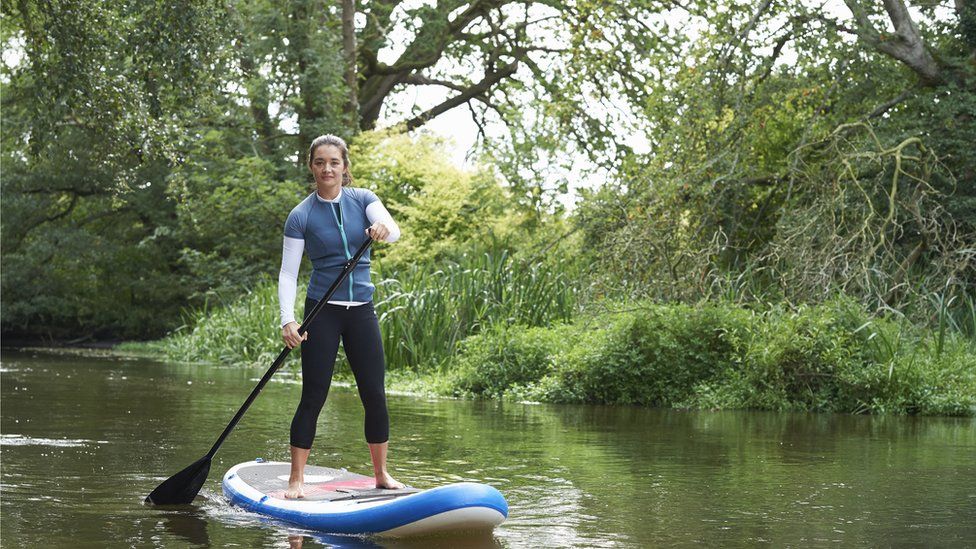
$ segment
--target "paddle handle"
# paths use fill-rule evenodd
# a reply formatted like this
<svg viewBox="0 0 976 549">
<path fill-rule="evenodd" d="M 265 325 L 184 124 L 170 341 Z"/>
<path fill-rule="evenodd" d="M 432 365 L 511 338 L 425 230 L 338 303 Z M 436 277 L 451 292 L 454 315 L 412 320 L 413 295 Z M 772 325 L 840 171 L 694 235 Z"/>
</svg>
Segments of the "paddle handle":
<svg viewBox="0 0 976 549">
<path fill-rule="evenodd" d="M 284 362 L 291 350 L 288 346 L 285 346 L 230 422 L 207 454 L 205 459 L 212 459 L 229 434 L 236 426 L 255 399 L 274 374 Z M 325 305 L 374 241 L 368 235 L 366 240 L 359 248 L 352 258 L 348 260 L 337 278 L 328 289 L 324 296 L 311 311 L 307 312 L 298 331 L 299 335 L 304 335 L 308 326 Z"/>
</svg>

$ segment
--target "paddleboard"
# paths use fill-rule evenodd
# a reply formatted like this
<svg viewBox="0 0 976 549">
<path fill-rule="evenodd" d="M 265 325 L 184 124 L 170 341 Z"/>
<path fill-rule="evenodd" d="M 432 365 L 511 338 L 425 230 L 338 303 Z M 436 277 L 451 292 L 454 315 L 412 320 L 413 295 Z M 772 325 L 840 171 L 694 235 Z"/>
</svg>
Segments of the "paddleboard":
<svg viewBox="0 0 976 549">
<path fill-rule="evenodd" d="M 507 502 L 499 491 L 485 484 L 466 482 L 449 484 L 425 490 L 409 487 L 397 490 L 377 489 L 373 478 L 340 469 L 306 465 L 305 474 L 304 499 L 285 499 L 284 494 L 289 476 L 290 463 L 269 462 L 259 459 L 234 466 L 223 477 L 223 492 L 232 504 L 253 512 L 327 533 L 404 537 L 464 531 L 490 530 L 507 518 L 508 510 Z"/>
</svg>

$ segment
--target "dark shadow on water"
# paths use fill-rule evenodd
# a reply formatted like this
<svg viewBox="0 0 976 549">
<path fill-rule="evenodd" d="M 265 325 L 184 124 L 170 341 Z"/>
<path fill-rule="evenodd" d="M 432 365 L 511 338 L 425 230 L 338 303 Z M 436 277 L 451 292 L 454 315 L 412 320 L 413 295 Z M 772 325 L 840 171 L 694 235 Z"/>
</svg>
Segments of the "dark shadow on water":
<svg viewBox="0 0 976 549">
<path fill-rule="evenodd" d="M 297 534 L 289 534 L 288 539 L 290 549 L 302 549 L 306 541 L 310 541 L 314 542 L 310 547 L 319 547 L 319 544 L 324 547 L 347 549 L 371 549 L 383 547 L 373 542 L 369 539 L 355 536 L 348 536 L 324 534 L 311 534 L 307 535 Z"/>
<path fill-rule="evenodd" d="M 304 535 L 294 534 L 287 536 L 290 549 L 301 549 L 306 540 L 313 541 L 327 547 L 342 549 L 377 549 L 381 548 L 396 549 L 414 549 L 495 548 L 503 546 L 495 539 L 493 532 L 483 532 L 461 533 L 458 534 L 401 539 L 365 538 L 361 537 L 324 534 Z"/>
<path fill-rule="evenodd" d="M 189 505 L 182 506 L 167 506 L 164 518 L 164 525 L 166 530 L 178 538 L 198 547 L 211 547 L 208 531 L 208 520 L 206 514 L 202 509 Z"/>
</svg>

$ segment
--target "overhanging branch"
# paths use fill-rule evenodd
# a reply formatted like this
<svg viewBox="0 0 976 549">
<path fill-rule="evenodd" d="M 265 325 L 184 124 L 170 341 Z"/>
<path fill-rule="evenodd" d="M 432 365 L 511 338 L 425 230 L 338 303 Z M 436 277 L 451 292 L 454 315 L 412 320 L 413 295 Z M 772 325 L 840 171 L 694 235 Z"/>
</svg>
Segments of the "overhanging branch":
<svg viewBox="0 0 976 549">
<path fill-rule="evenodd" d="M 856 25 L 856 33 L 859 39 L 874 49 L 901 62 L 913 70 L 927 86 L 935 86 L 943 83 L 944 79 L 942 68 L 928 50 L 907 8 L 902 0 L 883 0 L 884 7 L 895 30 L 895 35 L 879 33 L 871 21 L 867 11 L 860 0 L 844 0 L 853 15 Z"/>
<path fill-rule="evenodd" d="M 432 108 L 412 118 L 406 122 L 406 130 L 413 130 L 423 125 L 428 121 L 437 116 L 474 98 L 479 97 L 500 81 L 514 74 L 518 65 L 518 60 L 502 66 L 498 70 L 487 73 L 481 81 L 469 87 L 462 92 Z"/>
</svg>

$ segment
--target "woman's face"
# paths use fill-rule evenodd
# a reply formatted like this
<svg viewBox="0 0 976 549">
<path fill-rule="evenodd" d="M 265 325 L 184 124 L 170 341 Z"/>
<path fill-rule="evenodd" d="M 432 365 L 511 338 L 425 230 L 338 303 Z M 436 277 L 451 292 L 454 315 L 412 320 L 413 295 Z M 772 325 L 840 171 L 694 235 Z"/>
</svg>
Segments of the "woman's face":
<svg viewBox="0 0 976 549">
<path fill-rule="evenodd" d="M 333 145 L 321 145 L 314 150 L 310 168 L 317 186 L 323 187 L 342 186 L 343 174 L 346 170 L 340 149 Z"/>
</svg>

